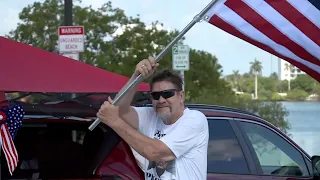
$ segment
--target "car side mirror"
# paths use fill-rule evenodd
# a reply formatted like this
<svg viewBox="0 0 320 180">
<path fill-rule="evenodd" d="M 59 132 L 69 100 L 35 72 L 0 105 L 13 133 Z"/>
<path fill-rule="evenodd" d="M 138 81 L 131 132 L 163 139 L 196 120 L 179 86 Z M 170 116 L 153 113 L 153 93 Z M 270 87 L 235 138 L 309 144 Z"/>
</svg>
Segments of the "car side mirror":
<svg viewBox="0 0 320 180">
<path fill-rule="evenodd" d="M 320 156 L 312 156 L 311 161 L 312 161 L 312 165 L 314 177 L 314 180 L 320 180 Z"/>
</svg>

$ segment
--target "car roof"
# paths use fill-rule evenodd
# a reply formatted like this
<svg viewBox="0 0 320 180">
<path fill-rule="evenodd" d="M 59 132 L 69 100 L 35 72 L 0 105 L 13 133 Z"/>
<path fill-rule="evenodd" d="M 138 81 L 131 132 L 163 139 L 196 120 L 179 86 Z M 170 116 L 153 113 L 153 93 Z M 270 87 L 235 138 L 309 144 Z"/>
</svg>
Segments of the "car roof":
<svg viewBox="0 0 320 180">
<path fill-rule="evenodd" d="M 233 118 L 243 118 L 252 120 L 257 121 L 263 121 L 263 119 L 258 115 L 245 110 L 243 110 L 231 107 L 222 106 L 218 105 L 200 104 L 185 104 L 185 107 L 190 108 L 188 109 L 198 110 L 208 117 L 214 117 Z M 146 107 L 150 107 L 153 105 L 149 104 L 144 104 L 146 105 L 140 105 Z"/>
</svg>

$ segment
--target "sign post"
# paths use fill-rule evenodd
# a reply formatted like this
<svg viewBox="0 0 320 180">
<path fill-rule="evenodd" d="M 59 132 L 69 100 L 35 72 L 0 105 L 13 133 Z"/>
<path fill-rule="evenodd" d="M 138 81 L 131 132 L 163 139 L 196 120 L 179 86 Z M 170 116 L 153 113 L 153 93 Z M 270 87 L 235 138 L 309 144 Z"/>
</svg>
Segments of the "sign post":
<svg viewBox="0 0 320 180">
<path fill-rule="evenodd" d="M 189 46 L 185 45 L 174 45 L 172 49 L 172 65 L 174 70 L 176 70 L 180 71 L 181 75 L 183 79 L 183 90 L 185 89 L 184 86 L 185 81 L 184 78 L 184 71 L 188 71 L 190 66 L 189 60 L 189 56 L 190 50 Z"/>
<path fill-rule="evenodd" d="M 79 60 L 79 53 L 63 53 L 62 55 L 69 58 L 77 60 Z"/>
<path fill-rule="evenodd" d="M 59 52 L 62 53 L 63 56 L 75 59 L 75 60 L 79 60 L 79 54 L 80 52 L 84 52 L 84 26 L 60 26 L 58 30 L 59 36 Z"/>
</svg>

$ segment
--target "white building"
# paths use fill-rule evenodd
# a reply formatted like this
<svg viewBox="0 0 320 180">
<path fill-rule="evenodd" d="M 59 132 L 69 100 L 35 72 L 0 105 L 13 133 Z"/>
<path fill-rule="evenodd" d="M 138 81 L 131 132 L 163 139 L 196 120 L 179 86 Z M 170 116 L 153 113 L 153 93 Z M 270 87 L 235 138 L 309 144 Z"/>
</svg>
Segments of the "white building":
<svg viewBox="0 0 320 180">
<path fill-rule="evenodd" d="M 291 81 L 292 80 L 296 78 L 298 74 L 305 74 L 305 72 L 304 72 L 298 68 L 292 65 L 288 62 L 282 59 L 278 58 L 278 74 L 279 80 L 289 80 L 289 77 Z M 289 68 L 291 67 L 292 69 Z"/>
</svg>

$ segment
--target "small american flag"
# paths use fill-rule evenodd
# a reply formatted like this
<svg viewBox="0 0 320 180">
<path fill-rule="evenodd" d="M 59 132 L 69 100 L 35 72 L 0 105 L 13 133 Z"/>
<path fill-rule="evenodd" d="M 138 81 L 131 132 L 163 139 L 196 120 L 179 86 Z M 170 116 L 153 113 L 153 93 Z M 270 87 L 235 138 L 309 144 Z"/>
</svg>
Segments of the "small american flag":
<svg viewBox="0 0 320 180">
<path fill-rule="evenodd" d="M 24 116 L 24 110 L 22 105 L 18 104 L 9 104 L 8 109 L 0 109 L 0 136 L 1 136 L 0 140 L 1 146 L 6 158 L 10 174 L 12 175 L 13 172 L 17 166 L 18 162 L 18 156 L 13 140 L 16 134 L 18 129 L 21 127 L 23 118 Z"/>
</svg>

